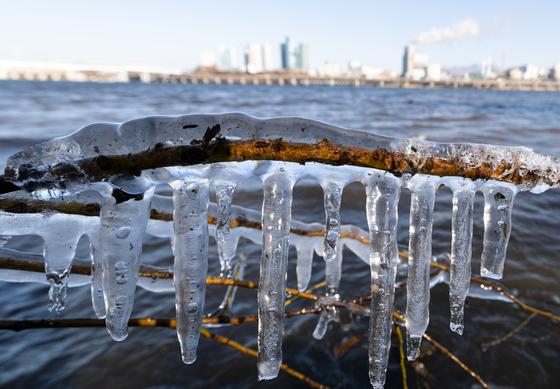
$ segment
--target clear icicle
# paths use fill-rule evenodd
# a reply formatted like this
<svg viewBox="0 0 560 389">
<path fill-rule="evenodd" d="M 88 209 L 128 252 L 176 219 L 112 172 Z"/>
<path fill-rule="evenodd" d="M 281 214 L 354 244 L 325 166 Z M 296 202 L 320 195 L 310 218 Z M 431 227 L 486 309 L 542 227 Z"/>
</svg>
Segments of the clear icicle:
<svg viewBox="0 0 560 389">
<path fill-rule="evenodd" d="M 102 204 L 100 216 L 100 234 L 99 238 L 102 258 L 103 287 L 106 311 L 106 326 L 111 336 L 118 341 L 124 340 L 128 334 L 128 329 L 127 325 L 132 311 L 142 248 L 142 242 L 149 216 L 150 205 L 154 190 L 153 188 L 144 193 L 142 199 L 132 199 L 117 204 L 115 198 L 110 197 Z"/>
<path fill-rule="evenodd" d="M 263 184 L 262 230 L 263 236 L 263 243 L 260 270 L 260 281 L 258 295 L 258 372 L 259 380 L 275 378 L 278 374 L 282 361 L 282 339 L 284 328 L 284 313 L 285 289 L 289 248 L 289 238 L 291 218 L 292 192 L 293 183 L 291 178 L 281 171 L 265 178 Z"/>
<path fill-rule="evenodd" d="M 337 242 L 339 237 L 340 227 L 340 209 L 342 193 L 342 187 L 336 183 L 332 182 L 329 182 L 323 185 L 324 197 L 324 205 L 326 218 L 326 222 L 325 224 L 326 230 L 324 242 L 324 260 L 328 262 L 334 261 L 336 259 L 337 251 Z"/>
<path fill-rule="evenodd" d="M 374 176 L 370 177 L 366 183 L 367 204 L 366 202 L 368 223 L 371 242 L 370 260 L 371 272 L 371 309 L 369 331 L 369 375 L 371 384 L 375 388 L 383 388 L 385 381 L 386 372 L 390 349 L 392 325 L 392 312 L 394 296 L 394 288 L 398 258 L 397 224 L 398 220 L 398 204 L 400 196 L 400 180 L 392 175 L 385 174 L 380 177 Z"/>
<path fill-rule="evenodd" d="M 229 311 L 234 303 L 237 290 L 237 286 L 228 286 L 224 297 L 217 310 L 217 314 L 226 315 Z M 237 280 L 243 280 L 244 278 L 246 264 L 246 257 L 244 254 L 240 254 L 233 270 L 232 277 Z"/>
<path fill-rule="evenodd" d="M 492 182 L 487 182 L 481 189 L 484 195 L 485 206 L 484 207 L 484 227 L 483 250 L 481 260 L 481 275 L 485 277 L 496 279 L 501 279 L 503 274 L 503 269 L 506 257 L 507 247 L 511 231 L 511 215 L 514 197 L 517 192 L 517 188 L 511 184 Z"/>
<path fill-rule="evenodd" d="M 208 266 L 208 182 L 204 180 L 195 180 L 186 179 L 172 182 L 174 207 L 173 216 L 174 234 L 172 244 L 174 255 L 174 282 L 176 297 L 177 334 L 180 343 L 183 362 L 189 364 L 195 362 L 201 327 L 205 300 L 205 284 Z"/>
<path fill-rule="evenodd" d="M 410 180 L 408 184 L 412 192 L 411 197 L 409 243 L 409 257 L 407 287 L 406 323 L 407 341 L 407 358 L 414 361 L 419 355 L 422 337 L 428 325 L 429 319 L 430 281 L 430 267 L 432 252 L 432 229 L 435 192 L 439 179 L 431 176 L 415 175 Z"/>
<path fill-rule="evenodd" d="M 318 320 L 313 333 L 313 337 L 318 340 L 323 338 L 327 333 L 329 323 L 338 320 L 339 312 L 338 308 L 332 305 L 332 303 L 340 300 L 339 289 L 341 278 L 341 272 L 343 256 L 343 247 L 341 242 L 339 241 L 335 250 L 336 255 L 334 260 L 332 261 L 325 262 L 325 278 L 327 291 L 324 297 L 320 298 L 316 303 L 324 308 Z"/>
<path fill-rule="evenodd" d="M 313 257 L 315 249 L 313 244 L 310 242 L 302 239 L 300 243 L 296 244 L 297 259 L 296 270 L 298 289 L 299 291 L 303 291 L 307 289 L 309 282 L 311 278 Z"/>
<path fill-rule="evenodd" d="M 452 186 L 453 194 L 452 235 L 450 262 L 450 278 L 449 287 L 450 309 L 450 329 L 459 334 L 463 334 L 463 329 L 464 303 L 469 290 L 471 271 L 472 243 L 473 229 L 473 206 L 475 194 L 475 185 L 469 179 L 461 179 L 456 184 Z"/>
<path fill-rule="evenodd" d="M 68 278 L 72 262 L 80 235 L 76 232 L 60 226 L 53 228 L 45 233 L 44 237 L 44 249 L 43 253 L 44 257 L 46 276 L 50 284 L 49 293 L 48 291 L 49 301 L 48 310 L 58 313 L 62 312 L 65 307 L 65 301 L 67 297 L 67 292 Z M 53 215 L 53 219 L 60 217 L 59 215 Z"/>
<path fill-rule="evenodd" d="M 231 244 L 233 243 L 238 243 L 230 241 L 230 223 L 232 218 L 231 211 L 232 199 L 236 184 L 220 183 L 215 185 L 215 189 L 217 202 L 217 213 L 216 238 L 218 254 L 220 262 L 221 276 L 230 278 L 232 270 L 232 260 L 235 255 L 237 244 Z"/>
<path fill-rule="evenodd" d="M 97 233 L 90 235 L 90 247 L 91 269 L 91 293 L 92 305 L 95 313 L 98 318 L 102 319 L 106 317 L 106 312 L 103 288 L 102 258 L 99 243 L 99 238 Z"/>
</svg>

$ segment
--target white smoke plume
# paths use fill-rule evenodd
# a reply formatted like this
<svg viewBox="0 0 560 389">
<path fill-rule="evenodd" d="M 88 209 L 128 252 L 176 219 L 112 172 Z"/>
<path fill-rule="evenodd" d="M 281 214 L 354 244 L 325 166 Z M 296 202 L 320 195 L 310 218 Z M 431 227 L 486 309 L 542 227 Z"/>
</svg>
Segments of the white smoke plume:
<svg viewBox="0 0 560 389">
<path fill-rule="evenodd" d="M 417 44 L 428 44 L 447 43 L 460 41 L 469 37 L 477 37 L 480 33 L 480 26 L 478 22 L 471 18 L 467 18 L 450 26 L 432 28 L 431 30 L 423 32 L 417 35 L 414 41 Z"/>
</svg>

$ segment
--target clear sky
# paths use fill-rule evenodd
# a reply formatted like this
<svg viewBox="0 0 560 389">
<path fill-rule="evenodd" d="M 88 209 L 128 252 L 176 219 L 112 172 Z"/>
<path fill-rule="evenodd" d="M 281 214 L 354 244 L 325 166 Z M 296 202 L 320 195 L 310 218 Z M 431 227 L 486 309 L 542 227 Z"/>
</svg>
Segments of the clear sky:
<svg viewBox="0 0 560 389">
<path fill-rule="evenodd" d="M 61 1 L 0 0 L 0 59 L 19 59 L 79 62 L 122 65 L 141 65 L 192 69 L 205 51 L 214 51 L 220 43 L 237 45 L 240 49 L 250 42 L 272 43 L 275 50 L 285 36 L 309 44 L 312 68 L 326 61 L 343 64 L 351 60 L 396 70 L 400 70 L 403 46 L 421 36 L 425 42 L 444 41 L 417 45 L 417 50 L 428 54 L 431 61 L 445 66 L 478 64 L 487 57 L 492 57 L 496 65 L 512 66 L 530 63 L 548 67 L 560 61 L 560 0 L 541 1 L 487 0 L 421 2 L 417 1 L 370 1 L 340 0 L 228 1 L 129 0 Z"/>
</svg>

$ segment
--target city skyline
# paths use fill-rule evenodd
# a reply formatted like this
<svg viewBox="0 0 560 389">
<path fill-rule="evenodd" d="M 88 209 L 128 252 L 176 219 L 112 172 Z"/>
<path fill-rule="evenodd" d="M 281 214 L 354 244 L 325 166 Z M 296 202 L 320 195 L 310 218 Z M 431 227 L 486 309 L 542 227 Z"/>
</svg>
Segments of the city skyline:
<svg viewBox="0 0 560 389">
<path fill-rule="evenodd" d="M 235 3 L 244 12 L 235 12 L 232 4 L 195 3 L 187 4 L 176 1 L 163 1 L 156 7 L 145 1 L 117 4 L 102 1 L 94 3 L 59 1 L 54 4 L 33 4 L 24 0 L 5 5 L 0 16 L 0 58 L 13 59 L 152 66 L 191 69 L 197 65 L 203 53 L 225 42 L 241 48 L 250 42 L 269 42 L 274 46 L 289 36 L 312 47 L 309 68 L 316 68 L 325 62 L 346 65 L 350 60 L 400 72 L 403 46 L 413 43 L 443 67 L 478 64 L 490 56 L 498 67 L 512 67 L 529 63 L 548 68 L 560 61 L 560 44 L 553 40 L 559 29 L 554 16 L 560 9 L 560 5 L 552 2 L 534 2 L 532 6 L 510 1 L 507 6 L 474 0 L 469 5 L 425 4 L 420 6 L 410 2 L 402 2 L 397 5 L 380 4 L 376 6 L 349 1 L 342 4 L 308 2 L 304 4 L 288 1 L 272 6 L 250 1 Z"/>
</svg>

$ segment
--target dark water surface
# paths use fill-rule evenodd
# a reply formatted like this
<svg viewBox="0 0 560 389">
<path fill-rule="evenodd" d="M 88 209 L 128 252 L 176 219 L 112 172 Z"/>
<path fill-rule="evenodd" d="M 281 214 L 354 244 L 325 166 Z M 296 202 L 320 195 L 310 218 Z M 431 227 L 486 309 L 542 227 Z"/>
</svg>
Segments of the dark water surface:
<svg viewBox="0 0 560 389">
<path fill-rule="evenodd" d="M 526 146 L 544 154 L 560 155 L 560 94 L 551 93 L 462 90 L 405 90 L 313 87 L 215 86 L 120 84 L 81 84 L 38 82 L 0 82 L 0 165 L 2 169 L 7 157 L 25 146 L 75 130 L 88 123 L 98 121 L 120 121 L 150 115 L 240 111 L 259 116 L 301 116 L 395 137 L 412 137 L 445 142 L 475 142 Z M 302 383 L 282 373 L 275 381 L 256 382 L 256 361 L 208 340 L 201 340 L 196 364 L 189 366 L 182 364 L 174 329 L 132 329 L 126 342 L 113 342 L 103 328 L 0 332 L 0 386 L 11 387 L 305 387 Z M 529 316 L 526 312 L 504 302 L 468 299 L 463 337 L 448 331 L 447 285 L 432 288 L 430 333 L 489 382 L 504 387 L 530 388 L 556 387 L 560 381 L 560 354 L 559 325 L 538 317 L 513 337 L 483 352 L 482 343 L 503 336 Z M 529 304 L 560 314 L 560 190 L 537 195 L 522 193 L 517 197 L 513 213 L 513 227 L 503 283 Z M 307 316 L 288 320 L 284 340 L 284 361 L 319 382 L 335 387 L 368 387 L 367 348 L 365 341 L 336 357 L 333 350 L 347 338 L 366 334 L 367 320 L 357 319 L 344 330 L 336 323 L 321 342 L 310 337 L 317 317 Z M 0 282 L 0 319 L 34 319 L 55 317 L 47 311 L 47 286 Z M 429 385 L 434 388 L 471 387 L 475 381 L 436 350 L 422 359 L 424 370 L 431 378 Z M 321 187 L 300 182 L 295 189 L 293 218 L 309 222 L 323 220 Z M 344 298 L 368 293 L 369 268 L 351 253 L 345 253 L 341 290 Z M 444 189 L 438 193 L 434 222 L 433 247 L 434 255 L 450 251 L 450 192 Z M 133 316 L 174 317 L 173 294 L 153 294 L 138 288 Z M 366 227 L 364 188 L 353 184 L 344 191 L 342 222 Z M 88 287 L 70 289 L 68 306 L 61 318 L 93 317 Z M 173 262 L 169 242 L 158 239 L 146 239 L 142 262 L 166 267 Z M 215 331 L 256 349 L 256 325 L 248 324 Z M 482 203 L 477 195 L 472 271 L 478 273 L 482 236 Z M 244 241 L 239 250 L 250 259 L 247 278 L 257 280 L 260 247 Z M 256 311 L 255 291 L 239 291 L 235 314 L 248 314 Z M 400 205 L 399 242 L 407 245 L 409 196 L 403 194 Z M 397 350 L 393 348 L 386 387 L 402 387 Z M 41 239 L 31 237 L 11 240 L 7 246 L 30 252 L 41 252 Z M 233 201 L 259 209 L 260 194 L 239 190 Z M 207 294 L 207 311 L 214 309 L 221 299 L 222 288 L 210 287 Z M 320 282 L 323 276 L 322 258 L 315 256 L 312 283 Z M 288 285 L 295 286 L 295 253 L 291 251 Z M 210 273 L 217 273 L 217 255 L 211 241 Z M 409 368 L 409 386 L 418 387 L 419 376 Z M 405 290 L 397 291 L 397 308 L 404 309 Z M 84 243 L 77 257 L 88 257 Z"/>
</svg>

